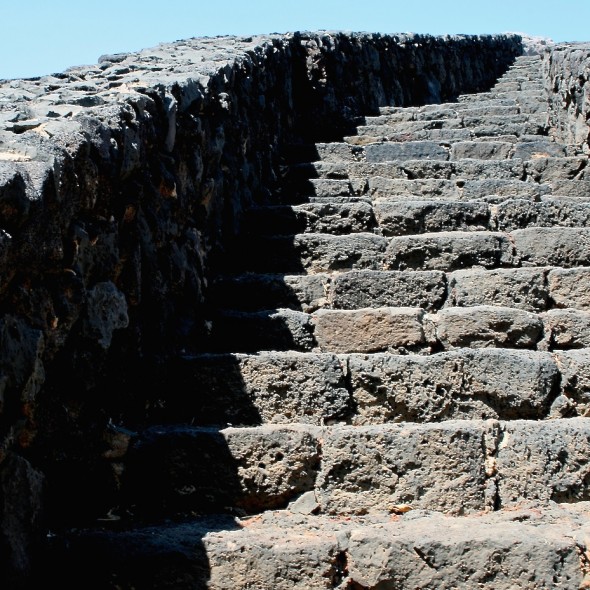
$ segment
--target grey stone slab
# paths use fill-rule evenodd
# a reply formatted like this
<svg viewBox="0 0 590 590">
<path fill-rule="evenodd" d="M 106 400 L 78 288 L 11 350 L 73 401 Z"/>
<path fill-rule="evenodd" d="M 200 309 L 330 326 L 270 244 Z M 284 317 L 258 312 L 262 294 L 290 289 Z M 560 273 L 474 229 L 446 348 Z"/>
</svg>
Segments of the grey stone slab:
<svg viewBox="0 0 590 590">
<path fill-rule="evenodd" d="M 390 270 L 436 270 L 451 271 L 476 266 L 491 268 L 514 265 L 515 261 L 512 245 L 505 234 L 489 232 L 463 232 L 457 231 L 396 237 L 391 239 L 385 254 L 385 263 Z"/>
<path fill-rule="evenodd" d="M 408 504 L 417 509 L 440 510 L 454 515 L 488 509 L 491 500 L 485 466 L 488 455 L 486 448 L 486 437 L 493 437 L 494 425 L 480 422 L 466 421 L 449 421 L 439 424 L 395 424 L 376 426 L 333 427 L 325 431 L 322 446 L 322 463 L 316 486 L 319 501 L 323 512 L 334 514 L 361 514 L 375 510 L 387 510 L 396 504 Z"/>
<path fill-rule="evenodd" d="M 529 200 L 508 200 L 501 203 L 496 207 L 494 213 L 497 229 L 507 231 L 535 226 L 544 227 L 588 227 L 590 223 L 590 202 L 583 202 L 546 197 L 540 202 L 533 202 Z"/>
<path fill-rule="evenodd" d="M 367 162 L 378 162 L 423 159 L 448 160 L 449 156 L 449 151 L 437 143 L 433 142 L 423 141 L 417 142 L 401 142 L 400 143 L 390 142 L 369 145 L 365 147 L 365 157 Z"/>
<path fill-rule="evenodd" d="M 453 161 L 453 173 L 459 178 L 466 180 L 477 180 L 488 179 L 497 180 L 501 179 L 512 180 L 523 180 L 524 176 L 524 166 L 522 161 L 514 159 L 508 160 L 479 160 L 465 159 Z"/>
<path fill-rule="evenodd" d="M 327 302 L 326 294 L 330 280 L 329 275 L 321 273 L 312 275 L 296 275 L 247 273 L 239 275 L 219 277 L 214 282 L 209 291 L 208 297 L 217 307 L 245 311 L 252 311 L 285 308 L 309 312 L 324 306 Z"/>
<path fill-rule="evenodd" d="M 80 585 L 90 577 L 94 580 L 124 579 L 129 586 L 140 587 L 190 582 L 193 586 L 206 585 L 212 590 L 248 587 L 283 590 L 306 590 L 338 585 L 340 581 L 371 589 L 392 587 L 401 590 L 451 590 L 473 586 L 487 590 L 552 590 L 557 587 L 581 589 L 586 578 L 584 564 L 579 556 L 587 551 L 587 503 L 581 503 L 579 509 L 565 505 L 553 505 L 541 511 L 532 505 L 491 513 L 453 517 L 429 511 L 414 510 L 400 516 L 385 514 L 340 518 L 320 514 L 304 515 L 287 510 L 272 511 L 258 517 L 208 516 L 156 526 L 140 525 L 120 532 L 101 528 L 72 531 L 57 543 L 61 550 L 53 563 L 61 579 L 74 580 Z"/>
<path fill-rule="evenodd" d="M 546 157 L 536 158 L 526 161 L 525 166 L 527 178 L 529 178 L 536 182 L 550 182 L 556 180 L 571 180 L 575 179 L 579 180 L 584 179 L 584 172 L 588 162 L 588 158 L 584 156 L 579 157 Z"/>
<path fill-rule="evenodd" d="M 408 202 L 392 201 L 379 201 L 374 204 L 374 210 L 378 225 L 383 235 L 388 236 L 396 236 L 412 234 L 459 230 L 464 231 L 479 231 L 488 229 L 490 213 L 487 204 L 481 203 L 426 201 L 417 201 L 413 200 Z"/>
<path fill-rule="evenodd" d="M 550 186 L 514 179 L 498 179 L 491 178 L 482 180 L 476 179 L 467 180 L 463 183 L 462 190 L 462 197 L 466 200 L 474 200 L 483 198 L 489 196 L 512 197 L 517 197 L 531 199 L 537 199 L 543 194 L 549 193 L 552 190 Z"/>
<path fill-rule="evenodd" d="M 555 305 L 560 308 L 573 308 L 586 311 L 590 311 L 590 291 L 588 287 L 590 284 L 590 267 L 582 268 L 562 269 L 554 269 L 549 272 L 548 281 L 549 294 Z"/>
<path fill-rule="evenodd" d="M 554 355 L 562 376 L 561 381 L 561 389 L 562 395 L 570 401 L 568 412 L 569 416 L 577 416 L 590 417 L 590 349 L 586 348 L 582 349 L 565 351 L 557 351 Z"/>
<path fill-rule="evenodd" d="M 586 348 L 590 347 L 590 311 L 582 311 L 575 309 L 553 309 L 542 314 L 542 318 L 544 326 L 544 340 L 542 344 L 545 348 L 551 350 L 575 348 Z"/>
<path fill-rule="evenodd" d="M 370 353 L 390 350 L 424 348 L 427 344 L 422 324 L 423 310 L 415 308 L 365 308 L 356 310 L 336 310 L 320 309 L 312 314 L 312 319 L 315 329 L 314 335 L 320 350 L 324 352 L 335 352 L 339 353 L 362 352 Z"/>
<path fill-rule="evenodd" d="M 314 273 L 350 269 L 381 269 L 383 256 L 387 243 L 387 238 L 367 233 L 360 233 L 341 236 L 325 234 L 299 234 L 292 237 L 262 238 L 250 238 L 244 242 L 231 262 L 241 270 L 264 272 L 301 272 Z"/>
<path fill-rule="evenodd" d="M 470 307 L 480 305 L 489 305 L 510 307 L 533 312 L 545 311 L 549 304 L 549 289 L 546 284 L 546 277 L 548 270 L 541 268 L 518 268 L 514 269 L 481 270 L 477 269 L 462 270 L 456 271 L 447 276 L 449 295 L 445 306 Z"/>
<path fill-rule="evenodd" d="M 358 161 L 359 159 L 364 159 L 364 154 L 363 150 L 346 143 L 318 143 L 314 145 L 320 160 L 329 162 L 350 161 Z"/>
<path fill-rule="evenodd" d="M 393 588 L 401 590 L 454 590 L 460 588 L 479 588 L 487 590 L 549 590 L 558 587 L 576 589 L 583 586 L 585 574 L 579 558 L 580 547 L 586 547 L 586 526 L 570 524 L 567 519 L 558 524 L 547 525 L 535 519 L 534 510 L 514 514 L 514 519 L 503 522 L 487 521 L 484 515 L 481 524 L 472 518 L 455 519 L 437 515 L 425 520 L 395 522 L 385 527 L 369 527 L 353 531 L 349 543 L 349 576 L 362 588 Z"/>
<path fill-rule="evenodd" d="M 518 255 L 523 265 L 532 266 L 560 266 L 565 267 L 590 266 L 590 228 L 568 228 L 535 227 L 512 231 L 510 235 Z"/>
<path fill-rule="evenodd" d="M 559 388 L 559 370 L 549 353 L 498 349 L 457 350 L 429 356 L 381 354 L 347 356 L 349 377 L 357 411 L 352 424 L 376 424 L 388 422 L 436 422 L 455 419 L 541 419 L 546 417 Z"/>
<path fill-rule="evenodd" d="M 455 181 L 436 179 L 417 179 L 415 180 L 395 179 L 376 176 L 368 179 L 368 194 L 375 198 L 407 200 L 410 197 L 419 197 L 423 199 L 460 199 L 462 191 Z"/>
<path fill-rule="evenodd" d="M 371 206 L 363 201 L 354 203 L 309 203 L 293 206 L 284 206 L 262 207 L 250 211 L 246 223 L 246 231 L 272 235 L 304 233 L 320 233 L 341 234 L 371 231 L 376 224 Z"/>
<path fill-rule="evenodd" d="M 590 198 L 590 180 L 569 180 L 559 179 L 550 181 L 551 191 L 553 195 L 575 198 Z"/>
<path fill-rule="evenodd" d="M 443 272 L 437 271 L 351 271 L 334 276 L 329 288 L 329 300 L 332 307 L 339 309 L 357 309 L 367 307 L 418 307 L 430 311 L 441 307 L 446 297 L 446 280 Z"/>
<path fill-rule="evenodd" d="M 502 507 L 517 505 L 527 500 L 566 502 L 574 502 L 588 499 L 590 495 L 588 485 L 590 474 L 590 465 L 587 460 L 590 449 L 590 422 L 585 418 L 571 418 L 539 422 L 519 421 L 503 423 L 496 461 L 499 502 Z"/>
<path fill-rule="evenodd" d="M 215 429 L 177 425 L 173 426 L 155 426 L 146 430 L 134 441 L 126 461 L 124 492 L 137 503 L 135 508 L 137 512 L 180 514 L 184 512 L 222 510 L 230 505 L 249 511 L 254 511 L 281 507 L 302 493 L 313 489 L 319 465 L 319 429 L 305 425 L 270 425 L 254 427 Z"/>
<path fill-rule="evenodd" d="M 513 147 L 513 143 L 497 141 L 477 142 L 457 142 L 452 145 L 450 156 L 452 160 L 468 158 L 483 159 L 505 159 L 510 157 Z"/>
<path fill-rule="evenodd" d="M 269 350 L 289 350 L 310 351 L 317 345 L 313 333 L 313 325 L 308 314 L 290 309 L 278 309 L 253 312 L 225 311 L 219 313 L 213 318 L 209 342 L 210 349 L 217 352 L 253 352 Z"/>
<path fill-rule="evenodd" d="M 566 153 L 565 145 L 554 142 L 540 139 L 541 140 L 518 143 L 514 148 L 514 157 L 528 160 L 535 158 L 554 157 L 564 157 Z"/>
<path fill-rule="evenodd" d="M 426 318 L 433 323 L 436 338 L 446 350 L 461 347 L 483 348 L 492 347 L 534 349 L 543 336 L 543 329 L 544 323 L 538 315 L 522 310 L 505 307 L 482 305 L 471 307 L 451 307 L 443 309 L 435 314 L 431 314 Z"/>
<path fill-rule="evenodd" d="M 273 351 L 256 354 L 202 354 L 183 358 L 171 368 L 170 373 L 175 383 L 174 391 L 166 397 L 165 411 L 161 412 L 168 422 L 172 419 L 200 425 L 238 426 L 277 423 L 284 424 L 294 422 L 321 425 L 344 419 L 352 413 L 352 399 L 347 387 L 342 363 L 335 355 L 314 353 L 282 352 Z"/>
</svg>

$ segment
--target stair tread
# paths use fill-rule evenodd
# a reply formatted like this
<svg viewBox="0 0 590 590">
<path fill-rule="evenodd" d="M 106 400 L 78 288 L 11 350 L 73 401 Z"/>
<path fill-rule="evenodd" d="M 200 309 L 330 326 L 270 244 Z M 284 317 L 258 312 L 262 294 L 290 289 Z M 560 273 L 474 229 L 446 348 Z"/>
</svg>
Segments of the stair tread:
<svg viewBox="0 0 590 590">
<path fill-rule="evenodd" d="M 342 584 L 357 584 L 365 588 L 388 582 L 401 590 L 419 590 L 437 587 L 464 587 L 475 584 L 487 587 L 492 578 L 495 590 L 509 590 L 517 582 L 522 589 L 552 588 L 556 585 L 579 588 L 587 576 L 577 554 L 587 551 L 588 517 L 590 510 L 586 501 L 578 505 L 554 504 L 541 510 L 533 503 L 491 514 L 449 516 L 413 509 L 403 514 L 387 513 L 348 517 L 344 519 L 304 513 L 314 507 L 314 497 L 305 496 L 290 508 L 254 517 L 211 516 L 158 526 L 140 526 L 119 532 L 98 529 L 74 531 L 66 536 L 54 566 L 74 581 L 92 579 L 105 584 L 114 576 L 123 577 L 130 586 L 141 587 L 160 582 L 154 563 L 174 565 L 177 575 L 196 587 L 225 588 L 230 578 L 235 587 L 275 588 L 282 590 L 335 587 Z M 498 572 L 491 565 L 498 555 L 502 555 L 502 568 Z M 379 549 L 384 556 L 379 565 L 375 565 L 374 556 Z M 391 506 L 391 510 L 400 512 L 407 508 Z"/>
</svg>

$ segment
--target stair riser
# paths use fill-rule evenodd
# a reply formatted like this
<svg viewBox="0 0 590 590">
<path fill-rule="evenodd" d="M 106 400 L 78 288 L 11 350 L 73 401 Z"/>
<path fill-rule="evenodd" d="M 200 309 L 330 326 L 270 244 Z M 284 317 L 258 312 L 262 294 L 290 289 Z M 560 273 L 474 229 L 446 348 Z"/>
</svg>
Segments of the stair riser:
<svg viewBox="0 0 590 590">
<path fill-rule="evenodd" d="M 292 590 L 327 589 L 345 585 L 372 590 L 395 588 L 401 590 L 423 590 L 477 587 L 498 590 L 534 590 L 562 588 L 583 589 L 587 575 L 583 557 L 589 550 L 583 518 L 558 509 L 551 512 L 547 521 L 538 522 L 535 511 L 523 509 L 499 518 L 489 515 L 455 519 L 436 514 L 391 516 L 381 521 L 361 518 L 336 520 L 330 517 L 314 516 L 306 523 L 299 514 L 273 513 L 262 519 L 246 519 L 243 527 L 230 518 L 201 518 L 193 524 L 170 524 L 164 527 L 143 527 L 116 535 L 109 531 L 74 531 L 62 542 L 51 563 L 52 578 L 66 588 L 85 587 L 91 578 L 97 587 L 106 588 L 116 583 L 118 588 L 207 588 L 211 590 L 229 590 L 237 588 Z"/>
<path fill-rule="evenodd" d="M 368 203 L 330 203 L 328 207 L 320 202 L 303 206 L 262 208 L 258 210 L 252 210 L 243 231 L 253 235 L 290 235 L 300 233 L 323 233 L 333 235 L 342 235 L 375 231 L 384 236 L 389 237 L 446 231 L 508 231 L 530 227 L 588 227 L 590 223 L 590 196 L 587 202 L 573 202 L 556 198 L 535 202 L 528 200 L 508 199 L 498 204 L 460 202 L 422 201 L 379 201 L 372 206 Z"/>
<path fill-rule="evenodd" d="M 529 160 L 515 159 L 478 159 L 470 158 L 451 161 L 436 159 L 429 160 L 411 159 L 397 159 L 398 143 L 380 143 L 365 147 L 366 162 L 350 162 L 346 167 L 346 178 L 341 174 L 334 178 L 334 164 L 319 164 L 313 168 L 313 178 L 302 178 L 294 182 L 296 191 L 303 195 L 314 195 L 326 194 L 326 187 L 333 186 L 332 194 L 362 194 L 362 188 L 372 176 L 395 179 L 460 179 L 464 181 L 485 179 L 496 180 L 528 180 L 529 182 L 546 183 L 558 180 L 583 180 L 587 164 L 587 158 L 582 156 L 566 157 L 537 157 Z M 488 141 L 492 151 L 496 147 Z M 338 192 L 333 192 L 337 186 Z"/>
<path fill-rule="evenodd" d="M 586 267 L 566 269 L 548 267 L 484 270 L 473 269 L 446 273 L 439 271 L 350 271 L 332 276 L 327 274 L 311 275 L 241 275 L 220 279 L 211 295 L 212 300 L 221 308 L 249 311 L 256 311 L 282 308 L 298 310 L 309 313 L 321 308 L 346 309 L 360 309 L 370 307 L 418 307 L 431 312 L 447 307 L 466 307 L 489 304 L 536 312 L 544 312 L 554 307 L 590 311 L 590 295 L 586 287 L 590 278 L 590 269 Z"/>
<path fill-rule="evenodd" d="M 541 350 L 564 350 L 590 347 L 590 312 L 568 309 L 564 310 L 556 309 L 540 314 L 507 307 L 482 305 L 470 307 L 447 307 L 434 314 L 425 314 L 421 308 L 388 307 L 347 310 L 320 309 L 312 314 L 287 310 L 276 310 L 252 313 L 242 312 L 224 312 L 213 319 L 209 350 L 222 352 L 253 352 L 275 350 L 315 351 L 343 353 L 412 352 L 428 353 L 459 348 L 507 348 Z"/>
<path fill-rule="evenodd" d="M 293 236 L 248 239 L 237 249 L 228 266 L 228 271 L 251 272 L 311 273 L 352 270 L 435 270 L 447 272 L 481 266 L 488 269 L 527 266 L 561 266 L 565 268 L 590 265 L 590 228 L 564 228 L 530 227 L 506 233 L 494 232 L 460 231 L 429 233 L 388 238 L 365 233 L 336 236 L 325 234 L 300 234 Z"/>
<path fill-rule="evenodd" d="M 361 425 L 401 422 L 438 422 L 457 419 L 541 420 L 558 415 L 566 393 L 571 407 L 567 408 L 567 416 L 584 415 L 590 406 L 588 398 L 590 370 L 584 364 L 588 359 L 589 349 L 554 353 L 493 349 L 461 349 L 432 356 L 376 354 L 371 356 L 351 354 L 277 352 L 254 355 L 237 354 L 199 355 L 188 359 L 173 368 L 178 381 L 174 394 L 169 397 L 165 408 L 154 412 L 154 419 L 171 423 L 175 421 L 206 425 L 241 424 L 245 425 L 301 423 L 319 425 L 342 423 Z"/>
<path fill-rule="evenodd" d="M 137 511 L 149 514 L 212 509 L 221 503 L 242 508 L 250 513 L 283 506 L 306 491 L 314 491 L 321 511 L 330 514 L 356 514 L 376 510 L 390 510 L 395 504 L 410 504 L 413 508 L 439 510 L 453 515 L 518 505 L 525 500 L 556 501 L 589 500 L 585 481 L 590 475 L 586 458 L 590 450 L 590 429 L 586 419 L 576 419 L 539 422 L 450 421 L 439 424 L 395 424 L 383 426 L 275 427 L 228 429 L 217 431 L 198 429 L 154 429 L 135 443 L 130 452 L 123 477 L 123 493 L 132 500 Z"/>
</svg>

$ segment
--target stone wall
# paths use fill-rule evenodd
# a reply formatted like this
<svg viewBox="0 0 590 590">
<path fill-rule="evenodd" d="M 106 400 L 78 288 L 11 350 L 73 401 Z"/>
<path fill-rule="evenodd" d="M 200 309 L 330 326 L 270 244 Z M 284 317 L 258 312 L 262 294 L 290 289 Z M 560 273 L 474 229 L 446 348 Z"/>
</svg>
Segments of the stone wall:
<svg viewBox="0 0 590 590">
<path fill-rule="evenodd" d="M 555 128 L 559 139 L 564 142 L 579 145 L 584 145 L 590 153 L 590 45 L 571 45 L 565 44 L 557 46 L 550 51 L 546 53 L 545 66 L 545 73 L 552 106 L 552 124 Z"/>
<path fill-rule="evenodd" d="M 490 87 L 522 50 L 520 36 L 442 37 L 338 33 L 296 34 L 255 38 L 192 39 L 135 53 L 101 57 L 98 64 L 36 79 L 5 81 L 0 85 L 0 448 L 0 548 L 5 571 L 26 572 L 37 531 L 61 521 L 91 518 L 108 507 L 117 477 L 96 461 L 105 451 L 105 429 L 110 422 L 133 427 L 143 423 L 153 400 L 166 394 L 151 388 L 152 377 L 166 360 L 186 349 L 198 349 L 207 331 L 205 308 L 207 285 L 226 242 L 239 231 L 240 213 L 251 204 L 279 198 L 282 155 L 288 146 L 313 140 L 330 140 L 349 132 L 360 116 L 377 112 L 381 105 L 406 105 L 449 100 L 460 93 L 480 91 Z M 43 497 L 52 508 L 43 521 Z M 99 495 L 100 507 L 90 500 Z"/>
</svg>

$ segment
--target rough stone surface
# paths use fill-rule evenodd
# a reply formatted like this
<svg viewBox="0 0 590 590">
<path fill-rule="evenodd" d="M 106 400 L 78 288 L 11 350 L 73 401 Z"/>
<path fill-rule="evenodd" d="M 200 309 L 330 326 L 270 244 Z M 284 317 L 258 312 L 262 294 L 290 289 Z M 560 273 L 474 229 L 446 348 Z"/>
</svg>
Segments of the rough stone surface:
<svg viewBox="0 0 590 590">
<path fill-rule="evenodd" d="M 556 306 L 562 308 L 575 308 L 586 311 L 590 311 L 590 294 L 587 288 L 590 272 L 590 268 L 574 268 L 572 269 L 555 269 L 550 272 L 548 276 L 548 281 L 549 293 Z"/>
<path fill-rule="evenodd" d="M 589 475 L 587 456 L 590 449 L 590 426 L 586 418 L 572 418 L 564 420 L 553 420 L 539 423 L 519 421 L 504 423 L 496 461 L 496 467 L 498 474 L 498 493 L 501 506 L 516 505 L 526 500 L 539 500 L 561 502 L 587 501 L 589 493 L 587 483 Z"/>
<path fill-rule="evenodd" d="M 501 269 L 486 271 L 475 269 L 456 271 L 448 275 L 449 296 L 446 302 L 447 306 L 469 307 L 483 305 L 505 306 L 535 312 L 547 310 L 549 302 L 549 290 L 546 284 L 546 270 L 537 268 L 525 269 Z"/>
<path fill-rule="evenodd" d="M 537 419 L 545 417 L 558 391 L 560 374 L 555 363 L 549 354 L 523 351 L 493 350 L 461 351 L 430 356 L 360 355 L 348 356 L 348 368 L 357 414 L 354 418 L 354 424 L 393 422 L 434 422 L 452 419 L 522 418 Z"/>
<path fill-rule="evenodd" d="M 486 268 L 492 268 L 511 265 L 514 261 L 513 246 L 504 234 L 488 232 L 463 232 L 458 231 L 398 237 L 390 239 L 385 256 L 387 267 L 393 270 L 401 270 L 412 269 L 453 271 L 464 267 L 479 266 Z"/>
<path fill-rule="evenodd" d="M 443 37 L 318 32 L 246 38 L 190 39 L 133 54 L 102 56 L 98 64 L 36 79 L 0 82 L 0 338 L 4 354 L 0 360 L 0 583 L 12 590 L 34 587 L 174 588 L 464 588 L 582 588 L 589 585 L 587 513 L 590 322 L 584 287 L 588 262 L 588 47 L 577 44 L 549 47 L 520 37 Z"/>
<path fill-rule="evenodd" d="M 292 425 L 287 426 L 269 425 L 263 427 L 265 435 L 262 439 L 259 430 L 254 428 L 233 428 L 219 429 L 182 426 L 153 427 L 145 431 L 132 445 L 123 483 L 123 496 L 137 503 L 132 509 L 138 513 L 155 514 L 223 511 L 232 506 L 241 508 L 249 512 L 286 506 L 289 501 L 314 487 L 320 457 L 318 434 L 312 426 Z"/>
<path fill-rule="evenodd" d="M 483 510 L 490 506 L 485 468 L 486 455 L 485 440 L 493 428 L 484 424 L 466 421 L 450 421 L 439 424 L 341 427 L 327 431 L 324 435 L 322 449 L 322 465 L 317 481 L 319 500 L 323 511 L 333 514 L 346 513 L 360 514 L 375 509 L 387 510 L 394 504 L 408 504 L 416 508 L 428 508 L 454 514 Z"/>
<path fill-rule="evenodd" d="M 329 296 L 330 302 L 333 307 L 343 309 L 356 309 L 368 306 L 375 307 L 419 307 L 428 310 L 440 308 L 446 296 L 446 282 L 444 273 L 437 271 L 416 271 L 412 272 L 392 271 L 352 271 L 335 276 L 331 282 Z"/>
<path fill-rule="evenodd" d="M 436 337 L 446 349 L 458 347 L 475 347 L 534 348 L 543 335 L 543 322 L 536 314 L 512 308 L 495 306 L 475 306 L 467 308 L 456 307 L 443 309 L 436 314 L 432 314 L 427 317 L 434 325 Z"/>
<path fill-rule="evenodd" d="M 220 425 L 254 425 L 262 423 L 288 423 L 292 422 L 309 423 L 318 425 L 344 418 L 352 412 L 352 399 L 347 389 L 342 362 L 333 354 L 298 353 L 290 351 L 261 353 L 254 355 L 234 354 L 212 355 L 199 355 L 185 358 L 170 369 L 170 378 L 175 380 L 174 394 L 166 396 L 164 409 L 158 413 L 162 417 L 199 424 L 210 424 L 216 422 Z"/>
<path fill-rule="evenodd" d="M 409 349 L 426 345 L 425 336 L 421 320 L 424 311 L 414 308 L 367 308 L 356 310 L 319 310 L 313 314 L 312 318 L 315 328 L 315 337 L 319 347 L 322 351 L 343 353 L 352 352 L 377 352 L 402 348 Z"/>
</svg>

